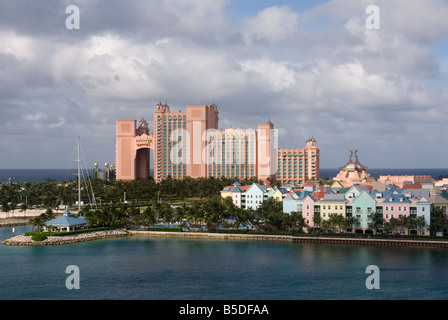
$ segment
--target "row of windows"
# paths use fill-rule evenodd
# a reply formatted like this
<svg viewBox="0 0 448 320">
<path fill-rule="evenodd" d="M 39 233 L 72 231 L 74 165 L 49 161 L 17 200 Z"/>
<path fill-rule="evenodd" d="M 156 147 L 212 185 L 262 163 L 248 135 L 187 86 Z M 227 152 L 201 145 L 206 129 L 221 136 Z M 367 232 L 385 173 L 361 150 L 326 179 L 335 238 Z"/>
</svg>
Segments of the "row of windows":
<svg viewBox="0 0 448 320">
<path fill-rule="evenodd" d="M 324 209 L 325 211 L 327 206 L 329 211 L 330 209 L 331 211 L 332 207 L 331 205 L 325 206 L 327 205 L 323 205 L 322 207 L 323 211 Z M 341 204 L 339 207 L 339 210 L 343 210 L 343 206 Z M 334 205 L 334 209 L 337 210 L 338 208 L 338 206 L 336 205 Z"/>
</svg>

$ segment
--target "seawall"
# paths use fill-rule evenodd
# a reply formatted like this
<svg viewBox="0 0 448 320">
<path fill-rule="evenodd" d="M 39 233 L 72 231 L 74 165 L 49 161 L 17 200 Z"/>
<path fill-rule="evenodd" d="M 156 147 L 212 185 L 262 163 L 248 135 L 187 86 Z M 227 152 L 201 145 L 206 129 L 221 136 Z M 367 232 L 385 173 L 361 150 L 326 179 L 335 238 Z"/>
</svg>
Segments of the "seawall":
<svg viewBox="0 0 448 320">
<path fill-rule="evenodd" d="M 372 245 L 395 246 L 432 247 L 448 248 L 448 241 L 426 240 L 406 240 L 384 239 L 360 238 L 319 237 L 303 237 L 275 235 L 249 234 L 230 234 L 193 232 L 174 232 L 152 231 L 143 231 L 129 230 L 129 235 L 134 236 L 159 237 L 171 237 L 197 239 L 209 239 L 232 240 L 270 241 L 286 242 L 309 243 L 347 244 L 356 245 Z"/>
</svg>

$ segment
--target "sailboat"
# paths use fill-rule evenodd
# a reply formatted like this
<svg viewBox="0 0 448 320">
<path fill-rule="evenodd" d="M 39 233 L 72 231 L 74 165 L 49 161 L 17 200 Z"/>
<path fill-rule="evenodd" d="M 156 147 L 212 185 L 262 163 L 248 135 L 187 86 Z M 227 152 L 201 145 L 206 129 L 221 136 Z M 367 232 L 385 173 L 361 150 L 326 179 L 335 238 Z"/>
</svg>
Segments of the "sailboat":
<svg viewBox="0 0 448 320">
<path fill-rule="evenodd" d="M 87 171 L 87 167 L 86 167 L 84 155 L 81 148 L 80 138 L 78 135 L 77 140 L 77 161 L 76 159 L 77 165 L 77 181 L 78 189 L 77 187 L 78 195 L 78 215 L 81 215 L 81 208 L 82 204 L 81 193 L 82 188 L 81 185 L 81 179 L 84 174 L 84 170 L 81 165 L 81 156 L 84 161 L 83 162 L 85 166 L 85 171 Z M 90 204 L 94 205 L 95 209 L 97 206 L 95 197 L 89 175 L 86 173 L 85 186 Z M 91 192 L 91 197 L 89 196 Z"/>
</svg>

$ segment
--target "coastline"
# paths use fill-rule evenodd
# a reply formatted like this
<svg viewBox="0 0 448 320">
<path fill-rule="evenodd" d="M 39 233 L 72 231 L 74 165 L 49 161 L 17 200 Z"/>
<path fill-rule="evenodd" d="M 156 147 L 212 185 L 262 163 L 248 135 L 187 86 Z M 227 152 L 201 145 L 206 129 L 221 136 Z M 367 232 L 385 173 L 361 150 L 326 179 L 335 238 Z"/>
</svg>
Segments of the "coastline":
<svg viewBox="0 0 448 320">
<path fill-rule="evenodd" d="M 180 232 L 158 231 L 146 231 L 136 230 L 119 229 L 115 230 L 105 230 L 66 236 L 48 236 L 47 239 L 40 241 L 32 241 L 31 236 L 17 235 L 0 242 L 4 245 L 17 246 L 40 246 L 70 244 L 81 242 L 131 236 L 140 237 L 158 237 L 177 238 L 219 240 L 252 241 L 272 241 L 277 242 L 310 243 L 340 244 L 349 245 L 368 245 L 414 247 L 448 248 L 448 241 L 428 240 L 390 239 L 362 238 L 326 237 L 305 237 L 285 235 L 255 234 L 210 233 L 206 232 Z M 4 220 L 0 227 L 5 227 Z"/>
<path fill-rule="evenodd" d="M 426 240 L 406 240 L 384 239 L 360 238 L 319 237 L 304 237 L 280 235 L 244 234 L 222 234 L 218 233 L 174 232 L 152 231 L 146 231 L 128 230 L 128 233 L 132 236 L 161 237 L 172 237 L 196 239 L 234 240 L 269 241 L 303 243 L 316 243 L 339 244 L 362 245 L 402 246 L 413 247 L 431 247 L 448 248 L 448 241 Z"/>
</svg>

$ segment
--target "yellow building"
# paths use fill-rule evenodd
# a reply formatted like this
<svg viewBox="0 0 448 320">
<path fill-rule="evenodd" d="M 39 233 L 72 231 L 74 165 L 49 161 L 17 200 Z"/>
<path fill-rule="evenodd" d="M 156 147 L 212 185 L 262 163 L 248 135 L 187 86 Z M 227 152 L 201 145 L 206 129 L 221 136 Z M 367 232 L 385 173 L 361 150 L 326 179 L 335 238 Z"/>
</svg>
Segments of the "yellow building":
<svg viewBox="0 0 448 320">
<path fill-rule="evenodd" d="M 346 204 L 347 202 L 344 194 L 326 194 L 320 202 L 320 215 L 322 220 L 327 220 L 330 216 L 332 214 L 342 215 L 345 219 L 346 215 Z"/>
</svg>

